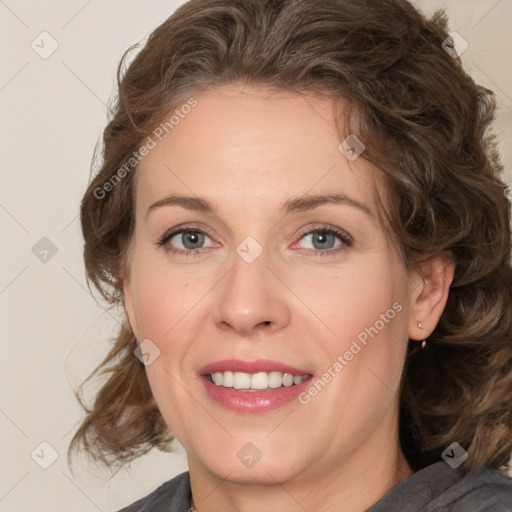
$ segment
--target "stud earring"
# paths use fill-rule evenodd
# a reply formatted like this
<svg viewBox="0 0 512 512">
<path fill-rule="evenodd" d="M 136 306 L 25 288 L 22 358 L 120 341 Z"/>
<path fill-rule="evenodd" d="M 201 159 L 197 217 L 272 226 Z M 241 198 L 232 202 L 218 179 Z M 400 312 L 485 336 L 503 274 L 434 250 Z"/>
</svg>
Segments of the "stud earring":
<svg viewBox="0 0 512 512">
<path fill-rule="evenodd" d="M 417 322 L 417 326 L 419 329 L 423 329 L 423 325 L 421 321 L 419 321 Z"/>
</svg>

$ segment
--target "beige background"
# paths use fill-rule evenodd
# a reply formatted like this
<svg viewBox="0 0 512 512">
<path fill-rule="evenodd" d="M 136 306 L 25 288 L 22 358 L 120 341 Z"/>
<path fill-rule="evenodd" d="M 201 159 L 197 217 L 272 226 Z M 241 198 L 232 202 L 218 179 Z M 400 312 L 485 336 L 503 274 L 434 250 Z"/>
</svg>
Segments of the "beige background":
<svg viewBox="0 0 512 512">
<path fill-rule="evenodd" d="M 117 329 L 114 315 L 95 303 L 87 290 L 81 256 L 82 247 L 78 221 L 78 205 L 87 184 L 92 153 L 106 121 L 106 105 L 113 91 L 115 70 L 124 48 L 142 39 L 176 9 L 180 1 L 94 0 L 50 1 L 0 0 L 0 40 L 2 59 L 0 69 L 1 162 L 0 225 L 2 231 L 0 277 L 0 319 L 3 337 L 0 364 L 0 511 L 18 512 L 113 511 L 149 492 L 159 484 L 187 468 L 182 451 L 172 455 L 151 454 L 110 479 L 96 467 L 79 464 L 73 477 L 69 472 L 65 457 L 67 446 L 81 414 L 72 390 L 104 354 L 107 338 Z M 496 127 L 510 184 L 512 179 L 512 0 L 419 0 L 415 3 L 428 13 L 445 4 L 451 19 L 451 29 L 460 33 L 470 46 L 463 55 L 464 66 L 482 83 L 496 91 L 500 110 Z M 43 264 L 31 250 L 45 236 L 58 251 Z M 49 36 L 37 37 L 45 30 L 59 44 L 55 52 L 45 60 L 30 47 L 33 40 L 41 52 L 52 48 Z M 37 465 L 51 462 L 52 448 L 59 456 L 47 470 Z"/>
</svg>

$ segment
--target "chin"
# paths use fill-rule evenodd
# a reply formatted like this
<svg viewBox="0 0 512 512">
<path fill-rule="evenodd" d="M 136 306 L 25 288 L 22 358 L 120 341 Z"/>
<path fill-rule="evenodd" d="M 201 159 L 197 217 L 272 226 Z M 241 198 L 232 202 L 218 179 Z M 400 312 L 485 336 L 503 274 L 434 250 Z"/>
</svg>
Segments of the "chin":
<svg viewBox="0 0 512 512">
<path fill-rule="evenodd" d="M 251 467 L 245 467 L 237 460 L 225 461 L 211 465 L 207 464 L 207 469 L 219 479 L 242 485 L 263 485 L 265 486 L 274 485 L 278 482 L 285 482 L 295 478 L 300 470 L 295 463 L 284 455 L 281 457 L 276 457 L 269 461 L 264 461 L 263 458 Z M 286 464 L 282 463 L 285 458 Z"/>
</svg>

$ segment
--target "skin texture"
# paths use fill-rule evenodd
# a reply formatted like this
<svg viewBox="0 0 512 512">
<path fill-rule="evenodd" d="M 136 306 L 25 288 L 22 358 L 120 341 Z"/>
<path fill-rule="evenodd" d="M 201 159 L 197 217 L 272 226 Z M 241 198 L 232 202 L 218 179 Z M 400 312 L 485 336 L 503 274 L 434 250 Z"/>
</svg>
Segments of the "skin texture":
<svg viewBox="0 0 512 512">
<path fill-rule="evenodd" d="M 131 245 L 124 291 L 126 310 L 137 340 L 149 339 L 160 349 L 160 356 L 146 368 L 152 391 L 166 422 L 187 451 L 194 503 L 198 512 L 234 510 L 248 512 L 278 507 L 282 511 L 315 510 L 363 511 L 412 473 L 398 445 L 398 391 L 408 339 L 424 340 L 435 327 L 444 307 L 454 268 L 448 257 L 436 257 L 417 271 L 408 273 L 395 246 L 390 243 L 377 215 L 374 180 L 377 171 L 362 157 L 350 162 L 338 149 L 340 141 L 334 126 L 331 101 L 310 96 L 230 85 L 194 95 L 199 104 L 140 162 L 136 185 L 136 226 Z M 307 405 L 297 401 L 265 414 L 235 413 L 210 400 L 204 390 L 198 370 L 205 364 L 224 359 L 270 359 L 309 370 L 318 378 L 350 348 L 352 341 L 397 302 L 402 308 Z M 280 204 L 293 197 L 339 193 L 367 207 L 369 213 L 350 204 L 325 204 L 309 210 L 284 214 Z M 178 205 L 147 208 L 172 193 L 208 199 L 216 208 L 216 214 L 190 210 Z M 170 251 L 184 249 L 188 239 L 179 234 L 160 247 L 157 242 L 174 228 L 191 225 L 208 235 L 187 254 Z M 312 230 L 331 226 L 345 231 L 353 242 L 346 244 L 335 235 L 322 242 L 329 252 L 321 254 L 322 245 L 313 242 Z M 250 235 L 264 251 L 249 264 L 235 250 Z M 249 469 L 236 454 L 249 441 L 262 453 L 261 460 Z"/>
</svg>

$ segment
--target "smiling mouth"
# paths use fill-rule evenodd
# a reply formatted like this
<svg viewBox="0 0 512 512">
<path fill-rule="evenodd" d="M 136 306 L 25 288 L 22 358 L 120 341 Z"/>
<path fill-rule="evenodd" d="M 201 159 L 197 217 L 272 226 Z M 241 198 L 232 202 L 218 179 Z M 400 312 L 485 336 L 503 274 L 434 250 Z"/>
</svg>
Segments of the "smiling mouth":
<svg viewBox="0 0 512 512">
<path fill-rule="evenodd" d="M 300 384 L 312 376 L 308 374 L 302 375 L 296 375 L 276 371 L 251 373 L 226 371 L 224 372 L 216 372 L 202 375 L 207 381 L 219 387 L 230 388 L 239 391 L 258 391 L 276 389 L 283 387 L 292 387 Z"/>
</svg>

